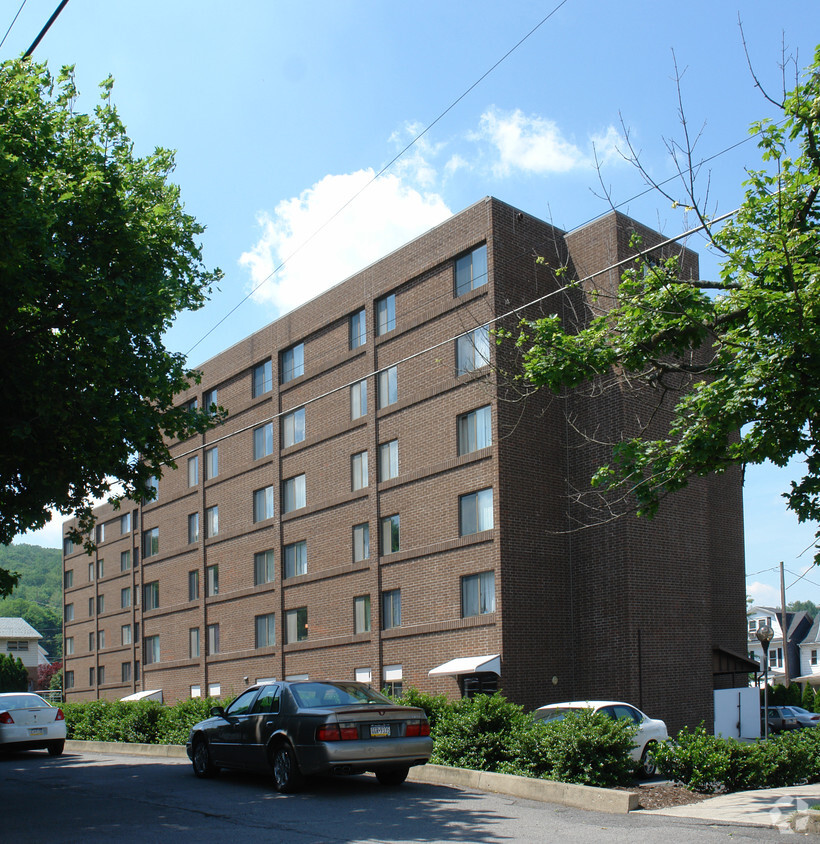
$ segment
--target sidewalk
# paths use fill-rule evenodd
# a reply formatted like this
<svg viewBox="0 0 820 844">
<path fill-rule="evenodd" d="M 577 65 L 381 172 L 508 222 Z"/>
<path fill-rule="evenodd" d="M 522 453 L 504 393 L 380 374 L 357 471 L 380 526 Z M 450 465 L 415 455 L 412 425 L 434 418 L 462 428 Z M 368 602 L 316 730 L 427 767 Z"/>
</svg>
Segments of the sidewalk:
<svg viewBox="0 0 820 844">
<path fill-rule="evenodd" d="M 701 819 L 727 823 L 735 823 L 789 830 L 789 817 L 796 812 L 805 813 L 813 806 L 820 806 L 820 784 L 740 792 L 716 796 L 698 803 L 653 810 L 640 810 L 640 814 L 652 814 Z M 797 831 L 818 832 L 818 828 L 808 828 L 799 826 Z"/>
</svg>

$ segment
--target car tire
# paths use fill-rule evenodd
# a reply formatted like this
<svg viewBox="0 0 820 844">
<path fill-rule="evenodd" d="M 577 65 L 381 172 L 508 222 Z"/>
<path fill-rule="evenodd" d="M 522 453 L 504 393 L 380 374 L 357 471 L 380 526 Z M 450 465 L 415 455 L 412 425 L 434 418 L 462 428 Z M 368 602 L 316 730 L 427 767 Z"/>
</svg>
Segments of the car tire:
<svg viewBox="0 0 820 844">
<path fill-rule="evenodd" d="M 304 777 L 299 769 L 295 753 L 290 745 L 285 743 L 273 749 L 271 753 L 271 766 L 276 790 L 281 793 L 292 793 L 299 790 L 304 782 Z"/>
<path fill-rule="evenodd" d="M 192 760 L 193 770 L 196 777 L 204 779 L 211 778 L 217 773 L 217 769 L 212 760 L 208 744 L 206 738 L 199 736 L 194 741 L 192 751 Z"/>
<path fill-rule="evenodd" d="M 60 740 L 51 742 L 47 746 L 47 751 L 49 756 L 56 757 L 62 755 L 64 748 L 65 740 Z"/>
<path fill-rule="evenodd" d="M 409 772 L 409 767 L 403 766 L 393 768 L 381 769 L 376 771 L 376 776 L 379 783 L 385 786 L 397 786 L 403 784 L 407 777 Z"/>
<path fill-rule="evenodd" d="M 656 765 L 654 757 L 654 741 L 649 741 L 645 747 L 641 755 L 639 766 L 639 773 L 641 777 L 646 778 L 654 776 L 656 772 Z"/>
</svg>

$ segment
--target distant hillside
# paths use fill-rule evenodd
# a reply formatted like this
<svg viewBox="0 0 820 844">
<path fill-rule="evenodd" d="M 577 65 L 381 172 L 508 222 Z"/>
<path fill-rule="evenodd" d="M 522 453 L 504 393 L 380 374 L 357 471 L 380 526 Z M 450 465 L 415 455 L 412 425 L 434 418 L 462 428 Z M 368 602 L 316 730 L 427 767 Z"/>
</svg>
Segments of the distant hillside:
<svg viewBox="0 0 820 844">
<path fill-rule="evenodd" d="M 62 573 L 61 550 L 30 545 L 0 546 L 0 567 L 21 573 L 21 578 L 10 598 L 0 599 L 0 617 L 22 617 L 43 635 L 42 645 L 52 660 L 62 658 Z"/>
</svg>

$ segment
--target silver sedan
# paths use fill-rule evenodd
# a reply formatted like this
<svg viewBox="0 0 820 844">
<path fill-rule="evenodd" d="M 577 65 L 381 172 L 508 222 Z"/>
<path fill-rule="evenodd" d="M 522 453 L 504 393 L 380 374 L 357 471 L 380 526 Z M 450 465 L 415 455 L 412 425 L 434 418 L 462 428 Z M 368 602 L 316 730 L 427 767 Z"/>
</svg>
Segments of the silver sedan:
<svg viewBox="0 0 820 844">
<path fill-rule="evenodd" d="M 62 754 L 66 737 L 66 725 L 64 715 L 61 709 L 53 706 L 38 695 L 31 693 L 0 693 L 0 751 L 13 751 L 33 749 L 46 749 L 50 755 L 55 756 Z"/>
<path fill-rule="evenodd" d="M 374 772 L 382 784 L 399 785 L 406 779 L 410 766 L 426 764 L 432 752 L 429 723 L 423 710 L 399 705 L 362 683 L 348 682 L 284 681 L 259 684 L 249 688 L 226 707 L 213 707 L 210 717 L 192 728 L 187 744 L 187 751 L 196 777 L 210 777 L 221 767 L 272 772 L 277 790 L 289 793 L 298 789 L 306 777 L 315 774 L 341 775 Z"/>
</svg>

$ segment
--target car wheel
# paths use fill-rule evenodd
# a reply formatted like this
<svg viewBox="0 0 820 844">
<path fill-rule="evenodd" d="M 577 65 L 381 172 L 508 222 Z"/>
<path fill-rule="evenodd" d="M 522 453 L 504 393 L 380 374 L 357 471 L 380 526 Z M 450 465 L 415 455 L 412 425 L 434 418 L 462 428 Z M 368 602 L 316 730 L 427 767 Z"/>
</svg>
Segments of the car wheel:
<svg viewBox="0 0 820 844">
<path fill-rule="evenodd" d="M 192 761 L 194 773 L 198 778 L 211 778 L 216 774 L 217 770 L 212 761 L 208 744 L 205 738 L 199 737 L 194 741 Z"/>
<path fill-rule="evenodd" d="M 401 767 L 382 769 L 376 771 L 377 780 L 384 786 L 397 786 L 403 783 L 407 778 L 409 771 L 409 767 Z"/>
<path fill-rule="evenodd" d="M 656 765 L 653 751 L 654 749 L 655 742 L 648 742 L 642 753 L 639 766 L 639 771 L 642 777 L 651 777 L 655 775 L 656 771 Z"/>
<path fill-rule="evenodd" d="M 294 751 L 289 744 L 283 744 L 272 751 L 271 764 L 276 790 L 282 793 L 292 793 L 296 791 L 303 785 L 304 777 L 300 771 Z"/>
<path fill-rule="evenodd" d="M 64 748 L 64 740 L 60 740 L 58 741 L 54 741 L 49 743 L 47 747 L 48 754 L 53 757 L 56 757 L 62 755 Z"/>
</svg>

